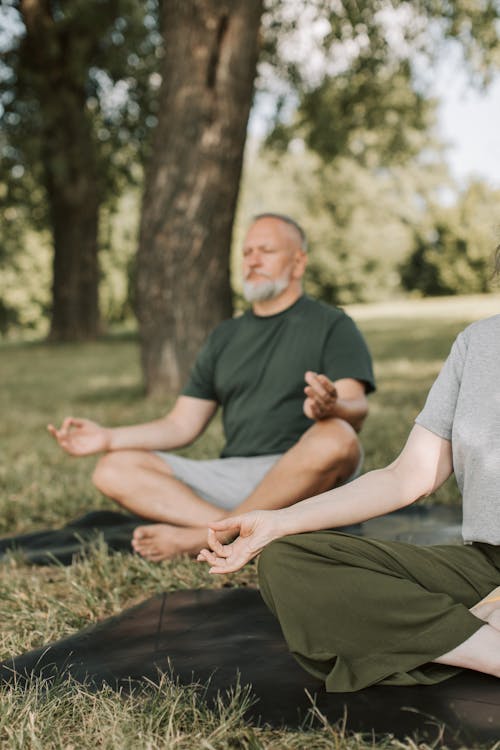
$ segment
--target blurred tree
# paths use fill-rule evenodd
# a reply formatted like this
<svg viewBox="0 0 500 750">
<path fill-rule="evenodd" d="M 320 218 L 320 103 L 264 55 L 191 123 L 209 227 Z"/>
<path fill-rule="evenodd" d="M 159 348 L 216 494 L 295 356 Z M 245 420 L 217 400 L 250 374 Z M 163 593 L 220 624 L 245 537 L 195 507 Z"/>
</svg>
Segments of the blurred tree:
<svg viewBox="0 0 500 750">
<path fill-rule="evenodd" d="M 490 291 L 494 288 L 493 269 L 493 249 L 497 243 L 498 227 L 498 207 L 500 199 L 500 191 L 492 191 L 483 184 L 476 181 L 470 185 L 454 206 L 446 208 L 434 205 L 426 222 L 419 231 L 415 231 L 413 248 L 407 259 L 401 266 L 401 278 L 404 289 L 419 292 L 423 295 L 444 295 L 464 293 L 481 293 Z"/>
<path fill-rule="evenodd" d="M 432 63 L 445 42 L 450 40 L 459 45 L 478 86 L 484 85 L 500 63 L 499 25 L 500 17 L 500 0 L 453 0 L 335 0 L 311 0 L 307 3 L 291 3 L 284 0 L 270 0 L 265 21 L 267 36 L 266 52 L 278 60 L 270 72 L 269 65 L 263 69 L 274 78 L 275 91 L 281 91 L 268 143 L 278 150 L 286 148 L 292 139 L 299 137 L 328 164 L 338 157 L 349 156 L 371 167 L 384 166 L 414 156 L 419 143 L 418 133 L 430 125 L 427 80 L 432 74 Z M 295 108 L 288 106 L 291 100 L 296 102 Z"/>
<path fill-rule="evenodd" d="M 138 258 L 137 309 L 140 326 L 143 368 L 148 392 L 176 392 L 184 381 L 196 353 L 209 330 L 232 310 L 229 277 L 229 250 L 258 51 L 258 36 L 262 7 L 261 0 L 163 0 L 164 57 L 158 123 L 153 142 L 153 153 L 146 176 Z"/>
<path fill-rule="evenodd" d="M 141 160 L 147 140 L 147 132 L 154 124 L 154 93 L 159 83 L 154 76 L 161 39 L 156 29 L 156 0 L 102 0 L 96 4 L 81 0 L 64 3 L 53 0 L 10 0 L 5 6 L 10 10 L 9 45 L 4 55 L 0 74 L 0 133 L 2 194 L 4 237 L 3 252 L 15 257 L 24 238 L 20 227 L 50 228 L 54 247 L 50 336 L 57 340 L 93 338 L 99 329 L 98 282 L 99 217 L 103 202 L 112 198 L 124 182 L 137 177 L 132 166 Z"/>
</svg>

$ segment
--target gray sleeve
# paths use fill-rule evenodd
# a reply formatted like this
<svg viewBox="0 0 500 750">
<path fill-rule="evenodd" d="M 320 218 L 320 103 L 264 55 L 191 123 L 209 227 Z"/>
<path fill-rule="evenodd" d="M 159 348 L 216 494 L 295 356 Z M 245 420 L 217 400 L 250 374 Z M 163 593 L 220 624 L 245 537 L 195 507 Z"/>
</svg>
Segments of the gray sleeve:
<svg viewBox="0 0 500 750">
<path fill-rule="evenodd" d="M 467 348 L 466 330 L 460 334 L 455 341 L 448 357 L 439 375 L 430 390 L 423 409 L 416 418 L 415 422 L 441 437 L 447 440 L 451 440 L 452 430 L 455 413 Z"/>
</svg>

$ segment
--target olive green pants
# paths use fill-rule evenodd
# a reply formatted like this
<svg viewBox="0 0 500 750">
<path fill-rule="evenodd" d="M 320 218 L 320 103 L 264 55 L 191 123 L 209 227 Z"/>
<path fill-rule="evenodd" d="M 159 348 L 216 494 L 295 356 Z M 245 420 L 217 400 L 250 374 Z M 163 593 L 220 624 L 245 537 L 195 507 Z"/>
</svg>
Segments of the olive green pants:
<svg viewBox="0 0 500 750">
<path fill-rule="evenodd" d="M 469 612 L 470 608 L 500 583 L 500 548 L 484 544 L 423 547 L 397 542 L 383 542 L 330 531 L 294 535 L 275 541 L 262 551 L 259 563 L 260 586 L 264 600 L 278 619 L 291 652 L 305 669 L 325 681 L 326 689 L 331 692 L 355 691 L 379 682 L 395 685 L 426 684 L 439 682 L 457 673 L 459 669 L 429 662 L 459 645 L 485 624 Z"/>
</svg>

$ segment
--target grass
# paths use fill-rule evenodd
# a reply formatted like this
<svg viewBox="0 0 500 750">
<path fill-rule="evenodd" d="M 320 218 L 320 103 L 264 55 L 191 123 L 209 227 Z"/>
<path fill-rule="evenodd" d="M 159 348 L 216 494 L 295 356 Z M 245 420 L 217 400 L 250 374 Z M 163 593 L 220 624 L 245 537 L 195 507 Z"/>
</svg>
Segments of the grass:
<svg viewBox="0 0 500 750">
<path fill-rule="evenodd" d="M 91 508 L 110 507 L 89 484 L 93 459 L 71 459 L 60 452 L 45 430 L 48 421 L 59 422 L 69 413 L 83 415 L 111 425 L 149 420 L 170 407 L 168 402 L 147 400 L 142 393 L 136 342 L 131 338 L 112 338 L 92 344 L 62 345 L 7 343 L 0 345 L 0 441 L 3 457 L 0 467 L 0 535 L 62 524 Z M 61 684 L 47 691 L 36 682 L 27 694 L 7 688 L 1 691 L 0 748 L 221 748 L 297 748 L 352 750 L 374 747 L 370 738 L 347 736 L 338 727 L 324 726 L 309 731 L 281 731 L 247 726 L 241 717 L 246 695 L 236 695 L 229 703 L 209 712 L 196 689 L 180 688 L 165 678 L 160 688 L 126 698 L 106 689 L 96 694 L 77 684 Z M 57 566 L 38 568 L 25 565 L 20 557 L 11 556 L 0 565 L 0 657 L 4 658 L 65 636 L 162 590 L 256 584 L 254 564 L 224 580 L 211 578 L 205 569 L 186 559 L 155 566 L 131 555 L 109 555 L 104 545 L 97 545 L 91 554 L 67 568 Z M 375 359 L 379 390 L 371 398 L 371 413 L 362 434 L 366 452 L 366 470 L 387 463 L 398 453 L 455 336 L 469 321 L 500 311 L 500 296 L 398 303 L 352 308 L 352 312 L 366 336 Z M 199 442 L 187 452 L 198 458 L 216 455 L 222 443 L 221 423 L 217 419 Z M 453 479 L 436 494 L 439 502 L 456 504 L 460 500 Z M 386 739 L 376 747 L 416 747 Z"/>
</svg>

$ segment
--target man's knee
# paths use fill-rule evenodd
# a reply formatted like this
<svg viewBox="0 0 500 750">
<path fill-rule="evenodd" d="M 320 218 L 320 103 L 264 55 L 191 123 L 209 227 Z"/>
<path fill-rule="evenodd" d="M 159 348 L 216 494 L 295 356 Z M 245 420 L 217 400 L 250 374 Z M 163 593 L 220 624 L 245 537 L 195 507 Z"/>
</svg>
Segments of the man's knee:
<svg viewBox="0 0 500 750">
<path fill-rule="evenodd" d="M 342 467 L 348 474 L 354 472 L 359 463 L 361 456 L 361 448 L 357 434 L 349 423 L 342 419 L 334 418 L 316 422 L 299 440 L 298 445 L 304 453 L 304 459 L 309 467 L 320 472 L 327 472 Z"/>
<path fill-rule="evenodd" d="M 119 480 L 123 478 L 123 472 L 129 470 L 130 466 L 130 462 L 125 462 L 125 456 L 120 452 L 109 452 L 100 457 L 95 467 L 92 477 L 92 481 L 96 488 L 105 494 L 112 492 Z"/>
<path fill-rule="evenodd" d="M 92 476 L 93 485 L 105 494 L 111 494 L 129 482 L 132 474 L 141 469 L 158 469 L 162 468 L 165 473 L 170 473 L 169 468 L 157 455 L 144 451 L 132 451 L 124 450 L 106 453 L 98 460 Z"/>
</svg>

